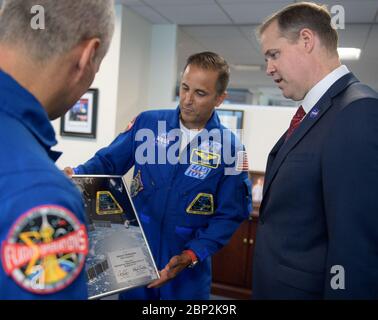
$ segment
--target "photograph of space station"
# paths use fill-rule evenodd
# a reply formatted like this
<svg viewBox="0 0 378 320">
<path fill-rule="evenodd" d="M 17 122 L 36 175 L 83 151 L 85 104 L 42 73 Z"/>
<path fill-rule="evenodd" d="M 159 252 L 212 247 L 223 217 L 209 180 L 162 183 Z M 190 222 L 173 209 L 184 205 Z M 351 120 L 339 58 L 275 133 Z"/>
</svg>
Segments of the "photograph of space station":
<svg viewBox="0 0 378 320">
<path fill-rule="evenodd" d="M 77 175 L 72 177 L 73 181 L 80 191 L 83 198 L 86 212 L 87 228 L 90 245 L 86 265 L 87 279 L 90 299 L 97 299 L 136 287 L 143 286 L 158 278 L 158 273 L 147 242 L 133 206 L 132 201 L 122 177 L 118 176 L 97 176 Z"/>
</svg>

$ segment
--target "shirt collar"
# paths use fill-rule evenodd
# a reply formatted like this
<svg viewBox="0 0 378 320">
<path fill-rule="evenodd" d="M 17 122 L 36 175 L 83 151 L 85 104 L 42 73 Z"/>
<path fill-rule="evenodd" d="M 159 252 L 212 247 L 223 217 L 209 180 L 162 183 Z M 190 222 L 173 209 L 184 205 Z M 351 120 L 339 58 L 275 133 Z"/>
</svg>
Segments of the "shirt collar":
<svg viewBox="0 0 378 320">
<path fill-rule="evenodd" d="M 338 80 L 345 75 L 350 72 L 345 65 L 341 65 L 341 66 L 337 68 L 330 73 L 315 85 L 306 95 L 304 99 L 301 104 L 306 113 L 307 114 L 334 83 Z"/>
<path fill-rule="evenodd" d="M 4 112 L 16 119 L 25 126 L 26 126 L 45 148 L 53 160 L 57 156 L 56 152 L 49 151 L 51 147 L 57 144 L 54 130 L 51 124 L 46 111 L 35 97 L 12 78 L 11 76 L 0 70 L 0 90 L 1 94 L 0 99 L 0 112 Z"/>
<path fill-rule="evenodd" d="M 200 129 L 202 130 L 194 129 L 190 129 L 186 127 L 183 123 L 181 119 L 179 121 L 181 131 L 185 134 L 189 136 L 193 136 L 196 135 L 204 129 Z"/>
</svg>

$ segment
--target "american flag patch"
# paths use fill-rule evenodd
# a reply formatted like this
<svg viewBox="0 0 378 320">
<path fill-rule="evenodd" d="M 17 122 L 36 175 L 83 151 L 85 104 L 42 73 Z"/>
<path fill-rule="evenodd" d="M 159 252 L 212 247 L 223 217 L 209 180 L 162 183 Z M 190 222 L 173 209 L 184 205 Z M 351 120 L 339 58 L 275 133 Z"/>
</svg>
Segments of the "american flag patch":
<svg viewBox="0 0 378 320">
<path fill-rule="evenodd" d="M 237 160 L 236 167 L 236 171 L 240 171 L 247 172 L 249 169 L 248 156 L 246 151 L 239 151 L 237 154 Z"/>
</svg>

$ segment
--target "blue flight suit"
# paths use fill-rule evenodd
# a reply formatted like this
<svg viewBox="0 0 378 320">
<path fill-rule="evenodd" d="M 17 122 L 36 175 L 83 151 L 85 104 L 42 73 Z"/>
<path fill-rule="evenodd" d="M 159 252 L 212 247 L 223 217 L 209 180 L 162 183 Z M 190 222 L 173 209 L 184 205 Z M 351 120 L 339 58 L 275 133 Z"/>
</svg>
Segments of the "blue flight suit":
<svg viewBox="0 0 378 320">
<path fill-rule="evenodd" d="M 98 151 L 92 159 L 74 169 L 76 174 L 97 174 L 122 175 L 126 173 L 134 166 L 134 177 L 131 187 L 131 194 L 159 271 L 163 269 L 173 256 L 181 254 L 184 249 L 192 249 L 200 261 L 194 268 L 185 268 L 177 277 L 158 289 L 139 288 L 121 293 L 121 299 L 209 299 L 211 283 L 211 256 L 226 244 L 241 222 L 248 217 L 251 210 L 251 187 L 245 167 L 243 172 L 235 172 L 235 162 L 226 165 L 222 152 L 223 144 L 233 145 L 235 153 L 245 149 L 233 134 L 212 139 L 210 144 L 205 138 L 194 139 L 190 145 L 185 148 L 180 157 L 185 156 L 188 161 L 181 161 L 177 164 L 167 162 L 159 165 L 158 160 L 172 155 L 171 148 L 177 147 L 173 157 L 178 161 L 180 140 L 179 109 L 174 110 L 155 110 L 141 113 L 125 132 L 120 134 L 109 146 Z M 215 111 L 206 126 L 207 131 L 224 129 Z M 207 156 L 216 160 L 211 164 L 203 165 L 193 158 L 193 153 L 203 150 Z M 146 158 L 152 160 L 143 165 L 137 161 L 145 147 Z M 236 175 L 225 175 L 226 166 L 230 169 Z"/>
<path fill-rule="evenodd" d="M 84 265 L 88 241 L 84 223 L 84 208 L 80 194 L 76 188 L 53 163 L 61 154 L 49 149 L 56 144 L 55 134 L 45 110 L 33 96 L 8 75 L 0 70 L 0 191 L 0 243 L 1 247 L 0 280 L 0 299 L 88 299 Z M 73 241 L 74 246 L 70 247 L 68 241 Z M 83 241 L 81 245 L 77 240 Z"/>
</svg>

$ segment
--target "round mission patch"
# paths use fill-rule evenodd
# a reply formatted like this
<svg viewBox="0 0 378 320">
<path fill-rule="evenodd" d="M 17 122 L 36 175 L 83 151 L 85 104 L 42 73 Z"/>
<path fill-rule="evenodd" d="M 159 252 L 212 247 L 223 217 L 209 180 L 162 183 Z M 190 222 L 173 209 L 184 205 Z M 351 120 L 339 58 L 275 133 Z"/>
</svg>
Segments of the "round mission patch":
<svg viewBox="0 0 378 320">
<path fill-rule="evenodd" d="M 1 256 L 3 267 L 7 275 L 11 276 L 17 284 L 27 290 L 37 294 L 50 294 L 62 290 L 74 281 L 84 266 L 85 258 L 88 252 L 88 239 L 85 227 L 70 211 L 62 207 L 51 205 L 46 205 L 33 208 L 18 218 L 12 227 L 6 239 L 2 244 L 1 251 Z"/>
</svg>

